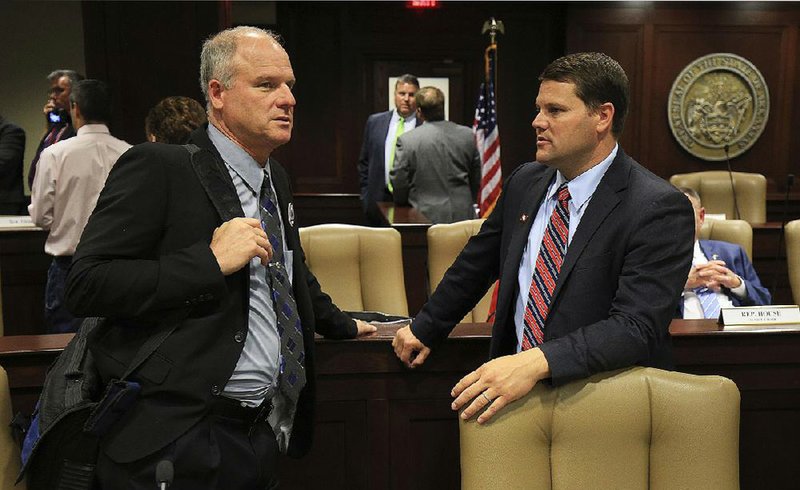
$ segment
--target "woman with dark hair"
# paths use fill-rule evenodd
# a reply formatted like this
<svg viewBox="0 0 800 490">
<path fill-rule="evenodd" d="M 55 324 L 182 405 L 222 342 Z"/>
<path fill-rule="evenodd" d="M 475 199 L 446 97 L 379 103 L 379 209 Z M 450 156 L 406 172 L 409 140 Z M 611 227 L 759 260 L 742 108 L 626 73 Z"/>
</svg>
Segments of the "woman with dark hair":
<svg viewBox="0 0 800 490">
<path fill-rule="evenodd" d="M 188 97 L 178 96 L 166 97 L 150 110 L 145 120 L 145 130 L 148 141 L 172 144 L 182 144 L 188 141 L 188 137 L 193 130 L 206 123 L 207 117 L 204 109 L 197 101 Z"/>
</svg>

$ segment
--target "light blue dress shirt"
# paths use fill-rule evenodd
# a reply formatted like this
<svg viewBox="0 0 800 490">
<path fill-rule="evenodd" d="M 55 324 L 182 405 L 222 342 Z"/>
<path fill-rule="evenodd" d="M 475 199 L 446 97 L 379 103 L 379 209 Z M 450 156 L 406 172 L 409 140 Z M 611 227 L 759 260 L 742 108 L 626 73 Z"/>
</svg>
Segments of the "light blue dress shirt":
<svg viewBox="0 0 800 490">
<path fill-rule="evenodd" d="M 557 204 L 556 192 L 562 183 L 568 181 L 558 170 L 554 179 L 549 186 L 532 224 L 527 243 L 519 266 L 518 279 L 519 294 L 516 301 L 514 318 L 518 342 L 517 347 L 517 353 L 521 350 L 524 325 L 523 319 L 536 261 L 543 238 L 552 213 Z M 568 246 L 571 242 L 589 202 L 599 183 L 617 154 L 618 146 L 616 144 L 611 153 L 598 164 L 573 179 L 567 183 L 571 198 L 569 205 L 570 216 L 569 223 Z"/>
<path fill-rule="evenodd" d="M 223 395 L 241 401 L 248 406 L 258 406 L 266 399 L 272 398 L 277 382 L 280 353 L 280 338 L 277 331 L 277 322 L 266 274 L 266 267 L 262 265 L 259 257 L 254 257 L 249 263 L 249 300 L 248 333 L 243 350 L 232 375 L 223 391 Z M 223 159 L 234 184 L 246 217 L 260 219 L 260 192 L 264 177 L 264 170 L 245 150 L 225 136 L 214 125 L 208 124 L 208 135 Z M 281 226 L 284 236 L 284 250 L 289 278 L 292 279 L 292 253 L 286 249 L 285 226 L 281 220 Z M 265 167 L 269 173 L 269 164 Z"/>
</svg>

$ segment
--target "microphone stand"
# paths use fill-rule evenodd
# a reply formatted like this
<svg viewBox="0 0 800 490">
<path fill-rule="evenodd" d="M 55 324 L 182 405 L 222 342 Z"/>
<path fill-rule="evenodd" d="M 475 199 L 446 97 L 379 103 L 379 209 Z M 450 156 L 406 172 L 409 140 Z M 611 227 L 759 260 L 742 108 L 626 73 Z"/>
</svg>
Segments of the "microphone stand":
<svg viewBox="0 0 800 490">
<path fill-rule="evenodd" d="M 724 151 L 726 158 L 727 169 L 729 174 L 734 203 L 735 215 L 735 219 L 741 219 L 739 210 L 732 169 L 729 156 L 729 145 L 725 143 L 724 147 Z"/>
</svg>

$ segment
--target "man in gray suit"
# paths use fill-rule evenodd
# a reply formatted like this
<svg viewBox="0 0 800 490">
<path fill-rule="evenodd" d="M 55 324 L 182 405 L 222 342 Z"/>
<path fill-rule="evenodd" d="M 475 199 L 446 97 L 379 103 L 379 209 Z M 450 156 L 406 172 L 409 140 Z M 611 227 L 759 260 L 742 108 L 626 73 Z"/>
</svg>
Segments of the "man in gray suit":
<svg viewBox="0 0 800 490">
<path fill-rule="evenodd" d="M 448 223 L 475 218 L 474 210 L 480 179 L 480 159 L 472 132 L 469 128 L 444 120 L 444 94 L 436 87 L 424 87 L 418 91 L 415 97 L 417 106 L 417 118 L 426 122 L 415 130 L 399 137 L 395 153 L 395 163 L 390 175 L 394 191 L 394 203 L 401 205 L 409 204 L 420 211 L 434 223 Z"/>
</svg>

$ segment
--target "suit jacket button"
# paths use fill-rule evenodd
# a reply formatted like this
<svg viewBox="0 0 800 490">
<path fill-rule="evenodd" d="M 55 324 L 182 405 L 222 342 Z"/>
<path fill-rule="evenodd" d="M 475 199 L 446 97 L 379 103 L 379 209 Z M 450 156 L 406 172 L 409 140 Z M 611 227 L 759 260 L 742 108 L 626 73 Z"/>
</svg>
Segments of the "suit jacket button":
<svg viewBox="0 0 800 490">
<path fill-rule="evenodd" d="M 245 337 L 243 332 L 239 331 L 237 331 L 234 336 L 234 340 L 238 343 L 239 343 L 243 342 Z"/>
<path fill-rule="evenodd" d="M 220 394 L 221 392 L 221 391 L 218 385 L 213 385 L 211 388 L 211 390 L 212 394 L 216 396 Z"/>
</svg>

